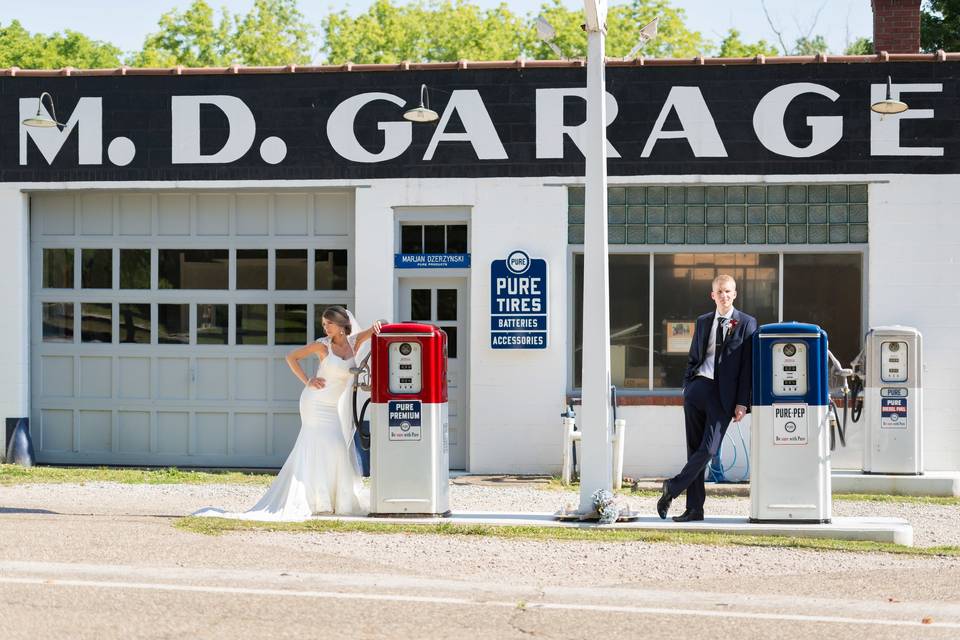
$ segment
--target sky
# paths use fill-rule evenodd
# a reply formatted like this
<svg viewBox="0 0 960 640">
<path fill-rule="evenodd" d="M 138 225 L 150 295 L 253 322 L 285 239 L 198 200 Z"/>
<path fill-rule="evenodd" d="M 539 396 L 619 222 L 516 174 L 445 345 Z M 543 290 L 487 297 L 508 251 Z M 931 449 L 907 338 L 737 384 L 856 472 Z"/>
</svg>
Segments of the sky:
<svg viewBox="0 0 960 640">
<path fill-rule="evenodd" d="M 190 0 L 40 0 L 33 2 L 18 0 L 0 0 L 0 26 L 17 19 L 31 32 L 50 33 L 70 28 L 98 40 L 110 41 L 124 51 L 139 50 L 147 34 L 156 30 L 160 14 L 173 9 L 183 10 L 191 4 Z M 815 22 L 814 35 L 819 34 L 826 38 L 833 52 L 841 54 L 847 43 L 872 33 L 871 0 L 766 0 L 766 5 L 777 28 L 781 31 L 788 46 L 799 36 L 805 34 Z M 777 39 L 764 14 L 760 0 L 672 0 L 672 6 L 685 10 L 688 27 L 699 31 L 717 45 L 729 27 L 737 27 L 746 41 L 766 40 L 775 44 Z M 328 12 L 346 9 L 354 14 L 364 12 L 370 6 L 370 1 L 334 2 L 327 0 L 299 0 L 298 5 L 307 20 L 317 26 Z M 249 12 L 254 0 L 207 0 L 215 9 L 224 6 L 233 14 Z M 535 13 L 544 0 L 511 0 L 507 3 L 516 14 Z M 471 0 L 487 9 L 499 4 L 499 0 Z M 579 4 L 564 0 L 565 5 L 572 8 Z M 815 14 L 822 8 L 818 19 Z M 610 4 L 622 4 L 614 0 Z"/>
</svg>

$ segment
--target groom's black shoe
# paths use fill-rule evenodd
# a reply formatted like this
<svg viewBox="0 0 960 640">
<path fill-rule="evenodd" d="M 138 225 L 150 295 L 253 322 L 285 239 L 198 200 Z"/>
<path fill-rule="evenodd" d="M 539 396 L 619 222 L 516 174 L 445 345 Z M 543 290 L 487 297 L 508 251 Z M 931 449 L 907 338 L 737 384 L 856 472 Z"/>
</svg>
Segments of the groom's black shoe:
<svg viewBox="0 0 960 640">
<path fill-rule="evenodd" d="M 668 487 L 668 482 L 665 480 L 662 485 L 662 493 L 657 502 L 657 511 L 661 519 L 666 519 L 668 511 L 672 501 L 672 497 L 670 495 Z"/>
<path fill-rule="evenodd" d="M 704 521 L 704 512 L 701 510 L 698 511 L 687 509 L 681 515 L 672 517 L 673 522 L 683 522 Z"/>
</svg>

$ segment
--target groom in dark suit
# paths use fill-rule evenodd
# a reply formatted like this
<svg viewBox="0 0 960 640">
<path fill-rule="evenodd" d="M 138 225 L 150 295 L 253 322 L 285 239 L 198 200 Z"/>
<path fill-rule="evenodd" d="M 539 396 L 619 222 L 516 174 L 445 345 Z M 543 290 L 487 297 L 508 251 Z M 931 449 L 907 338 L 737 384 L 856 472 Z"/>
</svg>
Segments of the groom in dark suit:
<svg viewBox="0 0 960 640">
<path fill-rule="evenodd" d="M 663 482 L 662 494 L 657 503 L 658 515 L 665 520 L 672 500 L 686 490 L 686 511 L 672 518 L 675 522 L 703 521 L 705 500 L 704 473 L 707 465 L 718 450 L 731 419 L 739 422 L 747 412 L 751 401 L 752 379 L 752 336 L 757 328 L 756 319 L 732 307 L 737 294 L 734 278 L 724 274 L 713 279 L 711 297 L 717 309 L 697 318 L 683 382 L 683 392 L 686 429 L 687 463 L 679 474 Z"/>
</svg>

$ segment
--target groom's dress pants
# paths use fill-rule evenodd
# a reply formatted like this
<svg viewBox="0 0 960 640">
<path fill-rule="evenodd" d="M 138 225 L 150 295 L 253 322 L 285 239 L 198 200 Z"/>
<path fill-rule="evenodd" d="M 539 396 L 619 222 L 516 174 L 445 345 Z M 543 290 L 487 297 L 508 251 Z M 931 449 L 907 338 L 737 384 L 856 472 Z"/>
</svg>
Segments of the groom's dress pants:
<svg viewBox="0 0 960 640">
<path fill-rule="evenodd" d="M 686 490 L 686 510 L 703 511 L 705 499 L 704 473 L 707 466 L 719 448 L 731 419 L 723 409 L 720 401 L 719 388 L 715 381 L 698 375 L 684 388 L 684 405 L 687 451 L 687 462 L 679 474 L 667 482 L 670 495 L 674 497 Z"/>
</svg>

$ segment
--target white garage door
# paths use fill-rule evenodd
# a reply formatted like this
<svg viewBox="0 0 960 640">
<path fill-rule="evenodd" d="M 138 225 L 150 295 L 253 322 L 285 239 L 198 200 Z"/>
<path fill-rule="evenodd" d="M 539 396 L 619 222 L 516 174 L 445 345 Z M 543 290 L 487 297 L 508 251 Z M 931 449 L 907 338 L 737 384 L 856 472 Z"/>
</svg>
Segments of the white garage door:
<svg viewBox="0 0 960 640">
<path fill-rule="evenodd" d="M 31 425 L 40 462 L 199 466 L 279 467 L 292 446 L 299 429 L 298 400 L 302 387 L 283 360 L 287 352 L 319 335 L 320 316 L 326 305 L 353 305 L 353 196 L 351 192 L 38 193 L 31 196 Z"/>
</svg>

